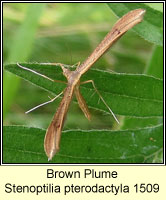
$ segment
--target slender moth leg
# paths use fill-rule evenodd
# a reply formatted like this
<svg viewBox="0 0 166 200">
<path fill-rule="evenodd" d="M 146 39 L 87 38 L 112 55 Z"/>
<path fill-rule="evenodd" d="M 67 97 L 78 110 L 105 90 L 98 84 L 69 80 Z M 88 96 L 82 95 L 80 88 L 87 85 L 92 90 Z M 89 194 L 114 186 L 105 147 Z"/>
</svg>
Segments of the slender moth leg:
<svg viewBox="0 0 166 200">
<path fill-rule="evenodd" d="M 76 65 L 76 68 L 80 66 L 80 61 L 71 66 L 71 68 L 74 68 Z"/>
<path fill-rule="evenodd" d="M 18 63 L 17 62 L 17 66 L 25 70 L 29 71 L 38 75 L 53 82 L 58 82 L 68 84 L 66 82 L 58 80 L 54 80 L 48 77 L 47 76 L 35 71 L 35 70 L 30 69 L 21 65 Z M 48 101 L 36 106 L 29 110 L 25 112 L 27 114 L 36 109 L 40 107 L 50 103 L 54 101 L 56 99 L 63 94 L 63 91 L 60 93 L 52 99 Z M 57 63 L 53 63 L 53 65 L 57 65 L 58 64 Z M 61 65 L 60 63 L 59 62 L 58 65 L 62 66 Z"/>
<path fill-rule="evenodd" d="M 74 91 L 75 91 L 75 95 L 78 102 L 79 106 L 83 112 L 86 118 L 90 121 L 91 117 L 88 107 L 85 100 L 84 99 L 81 93 L 80 92 L 80 87 L 79 89 L 80 84 L 81 83 L 77 84 Z"/>
<path fill-rule="evenodd" d="M 57 95 L 57 96 L 52 99 L 37 106 L 36 106 L 33 108 L 25 112 L 27 114 L 36 109 L 40 107 L 50 103 L 54 101 L 56 99 L 63 94 L 63 90 L 62 92 Z"/>
<path fill-rule="evenodd" d="M 23 69 L 31 72 L 40 76 L 53 82 L 56 82 L 68 84 L 66 82 L 58 80 L 54 80 L 45 75 L 42 74 L 36 71 L 23 66 L 18 63 L 17 62 L 17 66 Z M 59 62 L 58 64 L 61 66 Z M 53 64 L 54 66 L 54 63 Z"/>
<path fill-rule="evenodd" d="M 97 89 L 95 85 L 93 80 L 86 80 L 88 81 L 81 82 L 81 84 L 92 83 L 92 85 L 99 96 L 102 101 L 108 109 L 113 116 L 114 118 L 117 122 L 118 124 L 119 122 L 112 110 L 110 108 L 105 101 Z"/>
</svg>

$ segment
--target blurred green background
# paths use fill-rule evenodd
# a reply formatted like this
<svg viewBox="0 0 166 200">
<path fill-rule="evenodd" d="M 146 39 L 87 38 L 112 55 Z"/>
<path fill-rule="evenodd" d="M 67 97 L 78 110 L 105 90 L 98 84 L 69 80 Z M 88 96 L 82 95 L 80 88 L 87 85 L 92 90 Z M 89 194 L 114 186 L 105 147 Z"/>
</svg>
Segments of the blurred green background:
<svg viewBox="0 0 166 200">
<path fill-rule="evenodd" d="M 27 62 L 57 62 L 72 65 L 87 58 L 92 51 L 107 33 L 118 19 L 111 10 L 106 3 L 50 3 L 46 4 L 14 3 L 3 3 L 3 23 L 4 31 L 3 48 L 4 63 Z M 49 94 L 41 89 L 7 72 L 4 72 L 4 88 L 3 92 L 4 100 L 4 125 L 24 125 L 38 127 L 47 128 L 54 114 L 59 103 L 60 99 L 48 105 L 42 107 L 29 114 L 24 113 L 31 108 L 48 100 Z M 150 60 L 153 49 L 153 45 L 140 37 L 133 31 L 129 31 L 92 67 L 96 68 L 124 73 L 143 73 L 147 64 Z M 112 116 L 90 109 L 92 116 L 91 123 L 86 119 L 76 103 L 72 103 L 68 115 L 64 129 L 77 128 L 83 129 L 96 128 L 111 128 L 110 123 Z M 162 10 L 162 4 L 147 4 L 158 10 Z M 24 43 L 22 43 L 22 36 L 24 39 Z M 31 16 L 30 20 L 27 16 Z"/>
</svg>

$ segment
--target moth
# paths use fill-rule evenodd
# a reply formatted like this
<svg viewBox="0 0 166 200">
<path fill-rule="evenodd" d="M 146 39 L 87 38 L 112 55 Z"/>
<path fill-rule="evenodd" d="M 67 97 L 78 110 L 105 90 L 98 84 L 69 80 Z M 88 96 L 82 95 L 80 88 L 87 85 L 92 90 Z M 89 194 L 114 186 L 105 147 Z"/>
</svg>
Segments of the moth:
<svg viewBox="0 0 166 200">
<path fill-rule="evenodd" d="M 87 106 L 85 101 L 79 90 L 80 84 L 91 83 L 98 94 L 100 98 L 107 107 L 112 114 L 115 120 L 119 123 L 118 119 L 116 117 L 97 90 L 93 81 L 94 80 L 90 80 L 80 83 L 80 79 L 83 74 L 88 71 L 91 66 L 115 43 L 122 35 L 134 26 L 142 21 L 144 15 L 146 11 L 143 9 L 137 9 L 129 12 L 118 20 L 111 30 L 86 60 L 73 71 L 69 69 L 64 67 L 62 64 L 60 65 L 63 71 L 63 75 L 67 78 L 67 86 L 63 92 L 62 92 L 55 98 L 49 101 L 50 102 L 54 100 L 63 93 L 63 97 L 57 110 L 46 132 L 44 142 L 44 146 L 45 152 L 49 160 L 51 160 L 55 154 L 59 151 L 60 147 L 60 143 L 62 130 L 64 123 L 73 95 L 75 94 L 79 105 L 81 109 L 89 121 L 90 119 L 90 113 Z M 18 64 L 17 65 L 22 68 L 31 71 L 52 81 L 55 81 L 45 76 Z M 47 102 L 41 105 L 49 103 Z"/>
</svg>

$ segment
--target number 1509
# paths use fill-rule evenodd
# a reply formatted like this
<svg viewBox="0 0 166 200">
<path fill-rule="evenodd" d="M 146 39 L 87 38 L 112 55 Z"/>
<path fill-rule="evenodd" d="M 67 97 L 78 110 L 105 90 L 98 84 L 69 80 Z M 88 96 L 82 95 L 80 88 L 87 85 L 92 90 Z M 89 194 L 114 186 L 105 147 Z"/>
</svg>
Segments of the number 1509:
<svg viewBox="0 0 166 200">
<path fill-rule="evenodd" d="M 149 184 L 151 183 L 147 184 L 143 183 L 141 184 L 135 184 L 134 186 L 136 190 L 136 193 L 141 192 L 142 193 L 146 192 L 151 193 L 152 192 L 156 193 L 159 192 L 159 185 L 157 184 Z"/>
</svg>

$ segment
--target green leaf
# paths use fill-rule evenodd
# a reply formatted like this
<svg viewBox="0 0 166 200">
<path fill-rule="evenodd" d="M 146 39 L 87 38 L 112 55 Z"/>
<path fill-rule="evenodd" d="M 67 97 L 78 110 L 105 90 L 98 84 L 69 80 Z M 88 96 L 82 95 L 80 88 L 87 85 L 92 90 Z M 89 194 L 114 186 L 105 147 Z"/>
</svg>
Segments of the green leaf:
<svg viewBox="0 0 166 200">
<path fill-rule="evenodd" d="M 132 129 L 147 127 L 156 126 L 163 123 L 163 118 L 161 117 L 157 117 L 137 118 L 125 117 L 123 121 L 123 123 L 121 127 L 121 130 Z"/>
<path fill-rule="evenodd" d="M 146 70 L 145 73 L 149 75 L 155 76 L 155 77 L 163 79 L 163 47 L 157 46 L 155 46 L 153 50 L 153 53 L 151 57 L 150 62 L 149 62 Z"/>
<path fill-rule="evenodd" d="M 81 130 L 75 130 L 63 131 L 61 142 L 61 147 L 60 151 L 53 159 L 50 163 L 140 163 L 147 162 L 147 160 L 151 158 L 152 160 L 162 151 L 163 139 L 162 141 L 163 132 L 163 128 L 162 124 L 157 126 L 134 130 L 117 131 L 103 130 L 93 130 L 89 131 Z M 46 131 L 42 129 L 18 126 L 4 126 L 3 141 L 3 163 L 46 163 L 48 162 L 43 148 L 43 144 L 45 132 Z"/>
<path fill-rule="evenodd" d="M 145 71 L 145 74 L 151 75 L 155 77 L 163 79 L 163 47 L 157 46 L 155 46 L 153 50 L 152 57 L 151 55 L 150 61 L 149 61 Z M 132 118 L 126 117 L 123 121 L 123 126 L 121 126 L 121 129 L 131 128 L 146 127 L 150 125 L 156 125 L 162 123 L 163 118 L 153 117 L 152 119 L 152 117 L 144 119 L 140 118 Z"/>
<path fill-rule="evenodd" d="M 101 94 L 104 99 L 111 108 L 115 114 L 124 115 L 122 116 L 144 117 L 163 116 L 163 81 L 159 79 L 152 77 L 144 75 L 128 74 L 118 74 L 116 73 L 112 74 L 108 72 L 94 69 L 90 69 L 83 77 L 82 80 L 93 80 L 98 90 Z M 15 64 L 10 64 L 5 66 L 5 69 L 21 77 L 42 88 L 52 93 L 57 95 L 59 93 L 65 88 L 65 84 L 53 82 L 33 73 L 26 70 L 22 69 Z M 51 79 L 65 81 L 61 68 L 57 64 L 57 66 L 49 64 L 31 64 L 23 63 L 20 65 L 34 70 L 51 78 Z M 85 84 L 81 86 L 81 91 L 87 102 L 88 106 L 99 110 L 104 111 L 109 113 L 107 107 L 100 101 L 98 104 L 99 98 L 91 84 Z"/>
<path fill-rule="evenodd" d="M 13 42 L 11 45 L 9 56 L 7 60 L 10 62 L 23 61 L 25 62 L 31 53 L 32 51 L 33 44 L 38 26 L 39 26 L 39 21 L 42 14 L 46 6 L 46 4 L 44 3 L 33 3 L 28 5 L 27 14 L 26 12 L 25 18 L 22 23 L 17 32 L 14 39 L 13 38 Z"/>
<path fill-rule="evenodd" d="M 161 46 L 163 45 L 163 16 L 161 12 L 150 7 L 143 3 L 108 3 L 109 6 L 118 17 L 121 17 L 128 12 L 135 9 L 141 8 L 146 10 L 145 17 L 144 15 L 144 20 L 138 25 L 133 28 L 137 33 L 139 35 L 150 42 L 154 43 Z"/>
<path fill-rule="evenodd" d="M 32 50 L 33 43 L 35 36 L 36 31 L 39 24 L 39 20 L 43 11 L 45 7 L 44 3 L 40 4 L 38 3 L 34 3 L 27 5 L 29 6 L 24 20 L 21 26 L 19 27 L 17 32 L 10 46 L 10 51 L 7 60 L 9 62 L 23 61 L 25 62 L 28 58 Z M 5 119 L 5 116 L 14 98 L 19 87 L 20 81 L 17 77 L 15 77 L 11 74 L 6 73 L 4 74 L 3 87 L 3 116 Z"/>
</svg>

